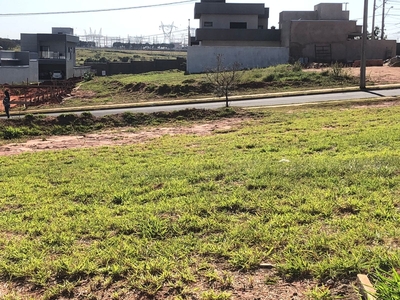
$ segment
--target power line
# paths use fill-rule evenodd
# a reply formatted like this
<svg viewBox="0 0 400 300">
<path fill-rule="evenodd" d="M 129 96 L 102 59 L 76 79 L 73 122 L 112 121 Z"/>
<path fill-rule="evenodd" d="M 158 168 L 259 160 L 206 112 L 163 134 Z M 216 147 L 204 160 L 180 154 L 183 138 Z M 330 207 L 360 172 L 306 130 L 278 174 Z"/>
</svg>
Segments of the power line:
<svg viewBox="0 0 400 300">
<path fill-rule="evenodd" d="M 198 0 L 184 0 L 182 1 L 156 4 L 130 7 L 116 8 L 103 9 L 89 10 L 71 11 L 55 12 L 47 12 L 25 13 L 2 13 L 1 12 L 0 17 L 23 16 L 49 15 L 64 14 L 92 13 L 103 12 L 116 11 L 129 10 L 147 8 L 157 7 L 168 6 L 187 3 L 191 3 L 196 1 Z"/>
</svg>

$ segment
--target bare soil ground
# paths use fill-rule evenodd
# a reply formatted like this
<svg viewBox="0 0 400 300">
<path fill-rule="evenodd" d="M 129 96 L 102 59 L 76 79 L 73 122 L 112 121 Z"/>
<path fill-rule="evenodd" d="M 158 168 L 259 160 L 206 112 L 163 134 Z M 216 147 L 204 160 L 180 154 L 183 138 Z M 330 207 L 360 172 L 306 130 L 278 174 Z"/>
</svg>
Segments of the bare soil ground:
<svg viewBox="0 0 400 300">
<path fill-rule="evenodd" d="M 201 136 L 211 134 L 214 132 L 229 130 L 243 122 L 241 118 L 231 119 L 221 120 L 200 124 L 201 123 L 188 127 L 162 127 L 142 129 L 141 131 L 135 131 L 131 128 L 120 128 L 91 134 L 62 136 L 53 136 L 46 138 L 35 139 L 20 143 L 13 143 L 0 146 L 0 155 L 13 155 L 25 152 L 34 152 L 50 150 L 57 150 L 96 147 L 115 145 L 123 145 L 140 143 L 167 135 L 172 135 L 193 134 Z"/>
<path fill-rule="evenodd" d="M 367 67 L 366 73 L 367 81 L 372 82 L 376 85 L 387 84 L 400 84 L 400 67 L 390 67 L 386 65 L 385 65 L 381 67 Z M 350 71 L 353 76 L 359 76 L 360 72 L 360 68 L 350 68 Z"/>
<path fill-rule="evenodd" d="M 366 78 L 369 84 L 379 85 L 390 84 L 400 84 L 400 67 L 390 67 L 386 65 L 382 66 L 366 67 Z M 358 77 L 360 76 L 360 68 L 350 67 L 352 68 L 345 68 L 344 70 L 353 76 Z M 320 69 L 308 69 L 305 71 L 311 72 L 315 71 L 316 72 L 320 72 L 328 68 L 322 68 Z"/>
</svg>

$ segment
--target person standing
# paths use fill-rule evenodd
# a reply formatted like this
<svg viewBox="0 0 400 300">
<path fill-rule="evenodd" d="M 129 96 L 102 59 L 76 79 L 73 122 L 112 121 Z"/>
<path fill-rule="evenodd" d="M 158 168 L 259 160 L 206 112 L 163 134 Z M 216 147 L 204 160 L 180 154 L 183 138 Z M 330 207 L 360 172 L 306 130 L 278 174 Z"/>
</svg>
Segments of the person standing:
<svg viewBox="0 0 400 300">
<path fill-rule="evenodd" d="M 10 97 L 9 92 L 7 89 L 4 93 L 5 96 L 3 100 L 3 103 L 6 115 L 7 115 L 7 118 L 10 118 Z"/>
</svg>

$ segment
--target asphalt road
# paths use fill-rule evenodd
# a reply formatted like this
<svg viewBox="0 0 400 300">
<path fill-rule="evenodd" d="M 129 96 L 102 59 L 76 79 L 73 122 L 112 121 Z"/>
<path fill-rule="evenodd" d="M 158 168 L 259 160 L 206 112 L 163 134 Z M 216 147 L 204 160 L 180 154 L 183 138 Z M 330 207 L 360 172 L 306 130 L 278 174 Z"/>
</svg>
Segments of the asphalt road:
<svg viewBox="0 0 400 300">
<path fill-rule="evenodd" d="M 251 100 L 244 100 L 230 101 L 229 106 L 246 107 L 257 107 L 268 106 L 285 105 L 311 103 L 319 102 L 352 100 L 359 99 L 383 97 L 400 96 L 400 89 L 389 89 L 385 90 L 358 91 L 323 94 L 300 96 L 295 96 L 271 98 L 263 98 Z M 148 113 L 162 111 L 169 111 L 189 109 L 193 108 L 202 109 L 214 109 L 226 106 L 225 105 L 225 101 L 221 98 L 221 102 L 199 103 L 194 103 L 171 105 L 163 105 L 142 107 L 100 110 L 89 111 L 96 116 L 101 116 L 121 113 L 125 112 L 140 113 Z M 60 113 L 48 113 L 45 115 L 56 116 L 62 114 Z M 80 114 L 84 111 L 76 111 L 72 113 Z"/>
</svg>

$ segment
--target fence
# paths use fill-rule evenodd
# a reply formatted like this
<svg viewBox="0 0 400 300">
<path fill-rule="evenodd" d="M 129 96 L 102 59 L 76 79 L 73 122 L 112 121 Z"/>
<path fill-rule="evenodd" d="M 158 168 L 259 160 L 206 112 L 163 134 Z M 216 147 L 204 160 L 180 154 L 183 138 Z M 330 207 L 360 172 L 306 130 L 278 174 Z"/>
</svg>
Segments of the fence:
<svg viewBox="0 0 400 300">
<path fill-rule="evenodd" d="M 71 93 L 76 84 L 76 80 L 70 80 L 54 81 L 45 82 L 40 84 L 30 85 L 31 84 L 23 85 L 11 85 L 7 84 L 1 85 L 1 90 L 9 90 L 11 98 L 11 107 L 20 107 L 37 106 L 46 103 L 60 103 L 67 95 Z"/>
<path fill-rule="evenodd" d="M 97 76 L 111 75 L 122 74 L 137 74 L 149 72 L 154 71 L 163 71 L 175 69 L 186 71 L 186 59 L 182 58 L 178 58 L 175 60 L 162 60 L 156 59 L 152 61 L 134 61 L 129 63 L 117 62 L 98 63 L 96 62 L 85 63 L 85 66 L 90 66 Z"/>
</svg>

